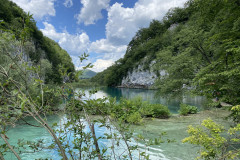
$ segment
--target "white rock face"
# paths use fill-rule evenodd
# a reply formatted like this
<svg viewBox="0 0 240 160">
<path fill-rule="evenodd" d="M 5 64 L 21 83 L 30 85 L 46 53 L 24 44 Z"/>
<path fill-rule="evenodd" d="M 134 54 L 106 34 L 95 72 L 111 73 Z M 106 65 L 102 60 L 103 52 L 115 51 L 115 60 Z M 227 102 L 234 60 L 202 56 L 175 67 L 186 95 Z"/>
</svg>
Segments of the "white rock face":
<svg viewBox="0 0 240 160">
<path fill-rule="evenodd" d="M 127 76 L 124 78 L 123 79 L 121 85 L 122 87 L 139 88 L 147 88 L 153 85 L 157 77 L 157 75 L 151 70 L 152 69 L 143 71 L 143 65 L 139 65 L 138 68 L 134 69 L 132 72 L 128 72 Z M 162 76 L 165 75 L 165 71 L 160 71 L 160 75 Z"/>
</svg>

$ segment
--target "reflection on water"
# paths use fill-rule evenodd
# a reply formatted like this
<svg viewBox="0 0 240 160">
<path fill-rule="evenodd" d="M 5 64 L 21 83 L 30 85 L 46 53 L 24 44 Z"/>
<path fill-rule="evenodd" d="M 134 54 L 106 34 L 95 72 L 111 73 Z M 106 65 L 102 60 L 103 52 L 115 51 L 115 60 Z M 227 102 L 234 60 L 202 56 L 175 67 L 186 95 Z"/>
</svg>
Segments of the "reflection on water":
<svg viewBox="0 0 240 160">
<path fill-rule="evenodd" d="M 181 159 L 188 159 L 190 160 L 196 158 L 196 148 L 192 148 L 192 146 L 187 144 L 182 144 L 180 140 L 187 136 L 186 130 L 188 124 L 192 124 L 192 121 L 183 121 L 175 120 L 171 121 L 159 120 L 156 119 L 143 126 L 134 126 L 135 134 L 142 134 L 149 138 L 157 138 L 161 132 L 165 131 L 169 133 L 170 138 L 176 139 L 176 143 L 168 144 L 163 144 L 159 146 L 153 146 L 149 148 L 146 152 L 150 154 L 150 159 L 162 160 Z M 159 97 L 155 97 L 156 90 L 131 89 L 119 88 L 101 88 L 100 91 L 93 95 L 90 95 L 87 88 L 86 97 L 89 98 L 100 98 L 109 96 L 114 97 L 118 100 L 122 97 L 129 98 L 133 98 L 137 96 L 142 96 L 143 100 L 147 100 L 152 103 L 160 103 L 168 106 L 172 113 L 178 112 L 180 100 L 175 99 L 171 100 L 167 100 L 166 98 Z M 31 141 L 36 141 L 40 139 L 44 140 L 46 146 L 52 143 L 52 139 L 48 132 L 43 128 L 38 127 L 34 127 L 27 125 L 23 124 L 19 124 L 7 132 L 7 136 L 10 138 L 9 141 L 12 144 L 17 144 L 18 139 L 23 139 Z M 44 151 L 32 153 L 24 153 L 20 155 L 23 160 L 27 160 L 43 158 L 51 158 L 55 160 L 61 159 L 58 155 L 57 151 L 42 150 Z M 205 100 L 203 97 L 195 97 L 185 96 L 181 101 L 188 104 L 195 105 L 199 107 L 202 105 Z M 48 116 L 48 120 L 49 124 L 56 122 L 61 126 L 66 119 L 65 114 L 59 114 L 61 115 Z M 106 128 L 96 125 L 95 129 L 97 137 L 101 136 L 108 131 Z M 110 142 L 107 140 L 101 140 L 99 143 L 104 146 L 109 146 Z M 6 157 L 7 160 L 16 160 L 15 156 L 12 154 L 8 154 Z M 37 125 L 37 124 L 32 118 L 27 118 L 28 122 Z M 142 146 L 143 151 L 145 150 L 143 144 L 137 144 Z M 136 144 L 135 141 L 131 143 Z M 85 131 L 88 132 L 89 128 Z M 136 155 L 139 153 L 133 153 Z M 121 151 L 120 147 L 118 150 Z"/>
<path fill-rule="evenodd" d="M 201 96 L 192 96 L 188 95 L 182 96 L 181 100 L 180 98 L 178 98 L 172 99 L 164 97 L 158 96 L 156 96 L 157 90 L 134 89 L 124 88 L 115 88 L 106 87 L 102 88 L 95 94 L 90 97 L 93 98 L 99 98 L 111 96 L 112 97 L 116 97 L 117 101 L 118 100 L 122 97 L 129 99 L 131 99 L 138 96 L 142 97 L 143 100 L 148 101 L 151 103 L 157 103 L 162 104 L 168 106 L 168 107 L 172 113 L 176 113 L 178 112 L 180 103 L 185 103 L 187 104 L 197 106 L 201 111 L 201 109 L 206 101 L 206 98 L 205 98 Z"/>
</svg>

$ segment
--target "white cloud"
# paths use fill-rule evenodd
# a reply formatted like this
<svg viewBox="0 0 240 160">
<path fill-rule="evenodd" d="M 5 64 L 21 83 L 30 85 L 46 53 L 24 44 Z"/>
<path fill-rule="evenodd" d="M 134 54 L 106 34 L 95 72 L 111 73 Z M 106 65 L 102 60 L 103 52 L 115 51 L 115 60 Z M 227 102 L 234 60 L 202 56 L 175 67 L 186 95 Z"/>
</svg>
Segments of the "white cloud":
<svg viewBox="0 0 240 160">
<path fill-rule="evenodd" d="M 73 6 L 73 4 L 72 0 L 65 0 L 65 2 L 63 3 L 65 7 L 69 8 Z"/>
<path fill-rule="evenodd" d="M 45 36 L 46 36 L 57 41 L 62 48 L 68 51 L 69 54 L 72 55 L 79 56 L 85 52 L 86 52 L 89 46 L 90 42 L 88 35 L 84 32 L 83 33 L 74 35 L 70 34 L 66 31 L 64 31 L 60 33 L 56 31 L 53 25 L 46 22 L 42 23 L 44 24 L 45 28 L 41 30 Z"/>
<path fill-rule="evenodd" d="M 86 64 L 78 64 L 77 57 L 84 52 L 90 53 L 90 58 L 92 53 L 97 53 L 85 63 L 93 62 L 94 66 L 93 70 L 98 72 L 103 70 L 110 66 L 118 59 L 123 57 L 126 51 L 128 44 L 139 29 L 139 28 L 148 27 L 150 22 L 154 19 L 161 20 L 168 10 L 175 7 L 181 7 L 188 0 L 140 0 L 135 4 L 133 8 L 125 8 L 122 4 L 116 3 L 109 7 L 110 0 L 81 0 L 83 7 L 80 12 L 76 17 L 78 19 L 78 23 L 84 23 L 85 25 L 94 24 L 98 20 L 102 18 L 101 10 L 107 9 L 108 13 L 108 21 L 106 25 L 106 38 L 97 40 L 94 42 L 90 42 L 88 35 L 84 32 L 76 35 L 72 35 L 65 31 L 61 32 L 57 32 L 55 28 L 50 24 L 44 21 L 45 28 L 41 30 L 45 35 L 53 39 L 59 43 L 61 47 L 67 50 L 71 55 L 73 59 L 74 63 L 78 69 Z M 72 0 L 65 0 L 65 4 L 71 6 Z"/>
<path fill-rule="evenodd" d="M 76 15 L 77 20 L 78 23 L 82 23 L 82 22 L 86 25 L 94 24 L 96 21 L 102 18 L 103 18 L 101 12 L 103 9 L 107 9 L 109 5 L 110 0 L 81 0 L 81 2 L 83 5 L 83 7 L 78 15 Z"/>
<path fill-rule="evenodd" d="M 46 16 L 55 16 L 56 12 L 54 6 L 54 1 L 56 0 L 11 0 L 21 7 L 25 12 L 31 12 L 29 13 L 34 15 L 32 16 L 37 19 L 41 19 Z"/>
<path fill-rule="evenodd" d="M 94 67 L 90 70 L 92 70 L 96 72 L 100 72 L 107 68 L 108 67 L 114 64 L 114 62 L 115 61 L 111 60 L 97 59 L 96 62 L 93 63 Z"/>
<path fill-rule="evenodd" d="M 185 0 L 140 0 L 135 4 L 134 8 L 125 8 L 121 5 L 123 4 L 116 3 L 109 8 L 108 13 L 108 22 L 106 25 L 106 36 L 108 40 L 112 43 L 116 45 L 124 45 L 128 44 L 134 35 L 135 35 L 139 28 L 147 27 L 149 24 L 153 19 L 160 20 L 161 20 L 166 13 L 170 8 L 183 6 L 183 4 L 187 1 Z"/>
<path fill-rule="evenodd" d="M 96 72 L 100 72 L 102 71 L 113 64 L 114 64 L 114 61 L 111 59 L 105 60 L 107 59 L 98 59 L 96 60 L 92 58 L 90 58 L 86 60 L 85 60 L 81 63 L 80 64 L 79 57 L 75 56 L 71 56 L 72 60 L 75 65 L 75 69 L 77 70 L 81 70 L 82 68 L 90 63 L 94 65 L 93 66 L 93 68 L 89 68 L 89 69 L 94 71 Z M 93 63 L 91 62 L 93 61 L 95 60 L 95 62 Z"/>
<path fill-rule="evenodd" d="M 133 8 L 124 8 L 122 4 L 116 3 L 111 6 L 108 10 L 108 21 L 106 25 L 106 39 L 101 39 L 91 43 L 89 51 L 97 53 L 102 54 L 102 57 L 96 60 L 95 65 L 95 70 L 100 71 L 104 70 L 111 64 L 118 59 L 123 57 L 125 53 L 127 48 L 127 44 L 128 44 L 139 29 L 139 28 L 148 27 L 150 22 L 154 19 L 161 20 L 170 8 L 179 7 L 183 6 L 183 5 L 187 0 L 139 0 Z"/>
<path fill-rule="evenodd" d="M 46 22 L 43 22 L 43 23 L 45 27 L 44 29 L 40 29 L 43 33 L 44 35 L 56 41 L 57 41 L 62 38 L 60 37 L 63 36 L 59 33 L 57 33 L 53 25 Z"/>
<path fill-rule="evenodd" d="M 102 58 L 95 60 L 97 61 L 93 63 L 94 65 L 94 66 L 93 70 L 97 72 L 103 71 L 105 69 L 114 63 L 115 61 L 124 56 L 127 46 L 128 45 L 115 46 L 113 45 L 105 39 L 101 39 L 94 42 L 92 42 L 90 47 L 89 50 L 90 53 L 93 52 L 100 54 L 100 57 Z"/>
<path fill-rule="evenodd" d="M 102 53 L 122 53 L 126 51 L 127 45 L 115 46 L 108 41 L 109 40 L 103 39 L 99 39 L 101 40 L 98 40 L 94 42 L 92 42 L 90 47 L 89 52 Z"/>
</svg>

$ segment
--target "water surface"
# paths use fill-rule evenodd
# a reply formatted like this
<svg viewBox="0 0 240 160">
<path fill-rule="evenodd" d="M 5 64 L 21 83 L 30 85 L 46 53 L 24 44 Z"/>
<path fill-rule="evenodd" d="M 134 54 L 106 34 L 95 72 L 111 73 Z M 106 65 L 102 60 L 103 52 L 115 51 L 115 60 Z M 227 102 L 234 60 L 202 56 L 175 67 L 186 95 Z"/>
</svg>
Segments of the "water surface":
<svg viewBox="0 0 240 160">
<path fill-rule="evenodd" d="M 100 88 L 99 92 L 92 96 L 91 98 L 100 98 L 105 96 L 106 97 L 110 97 L 108 96 L 114 97 L 118 100 L 122 97 L 129 99 L 133 99 L 135 97 L 140 96 L 144 100 L 154 104 L 154 103 L 161 104 L 168 106 L 168 107 L 172 114 L 173 113 L 178 113 L 180 103 L 185 103 L 187 104 L 196 106 L 201 110 L 206 102 L 206 98 L 201 96 L 194 96 L 188 95 L 180 96 L 177 98 L 169 98 L 161 96 L 157 96 L 157 90 L 136 89 L 124 88 L 118 88 L 102 87 L 104 88 Z"/>
<path fill-rule="evenodd" d="M 170 160 L 175 159 L 190 160 L 196 158 L 198 148 L 193 146 L 189 144 L 182 144 L 181 140 L 187 136 L 187 126 L 191 124 L 195 125 L 200 123 L 201 119 L 207 118 L 207 114 L 204 113 L 203 115 L 199 114 L 194 116 L 186 117 L 174 116 L 173 118 L 166 120 L 155 119 L 153 120 L 145 120 L 143 125 L 137 126 L 133 126 L 134 131 L 135 129 L 135 134 L 142 134 L 148 138 L 156 138 L 160 136 L 161 132 L 166 132 L 168 133 L 165 139 L 175 139 L 176 142 L 172 143 L 164 143 L 160 145 L 156 146 L 152 146 L 146 151 L 151 155 L 149 159 Z M 118 101 L 122 97 L 129 98 L 133 98 L 137 96 L 142 96 L 143 100 L 147 100 L 152 103 L 160 103 L 168 106 L 172 113 L 177 113 L 180 103 L 183 102 L 188 104 L 197 106 L 201 108 L 205 101 L 205 98 L 201 97 L 196 97 L 186 96 L 182 99 L 176 99 L 168 100 L 165 98 L 155 96 L 156 91 L 154 90 L 133 89 L 115 88 L 102 88 L 99 92 L 89 98 L 100 98 L 109 96 L 116 97 Z M 22 139 L 32 141 L 36 141 L 40 139 L 44 140 L 46 146 L 52 143 L 52 139 L 48 132 L 43 128 L 38 127 L 34 127 L 24 124 L 20 124 L 9 130 L 8 134 L 10 144 L 16 144 L 18 141 L 18 139 Z M 56 151 L 43 150 L 43 151 L 32 153 L 24 153 L 20 155 L 23 160 L 28 160 L 42 158 L 51 158 L 55 160 L 61 159 L 58 155 Z M 56 122 L 61 126 L 66 118 L 64 114 L 57 115 L 47 116 L 49 124 Z M 108 132 L 106 128 L 97 126 L 95 128 L 97 137 L 102 136 L 106 132 Z M 8 160 L 14 160 L 16 159 L 13 154 L 8 154 L 6 158 Z M 109 141 L 104 140 L 100 140 L 100 145 L 109 145 Z M 32 119 L 28 117 L 28 121 L 33 124 L 38 124 Z M 144 144 L 138 143 L 142 148 L 144 151 Z M 215 117 L 211 115 L 216 113 L 212 113 L 210 116 Z M 131 143 L 136 144 L 136 141 Z M 136 155 L 138 153 L 133 153 Z"/>
</svg>

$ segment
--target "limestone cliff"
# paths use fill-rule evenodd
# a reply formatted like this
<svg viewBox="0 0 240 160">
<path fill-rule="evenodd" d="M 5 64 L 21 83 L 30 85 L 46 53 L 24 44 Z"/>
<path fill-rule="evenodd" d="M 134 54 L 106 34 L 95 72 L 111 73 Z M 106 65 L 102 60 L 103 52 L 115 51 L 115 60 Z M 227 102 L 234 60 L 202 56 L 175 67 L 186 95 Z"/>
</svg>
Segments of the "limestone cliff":
<svg viewBox="0 0 240 160">
<path fill-rule="evenodd" d="M 143 65 L 138 65 L 138 67 L 134 69 L 130 73 L 130 70 L 127 74 L 127 76 L 122 79 L 121 87 L 134 88 L 150 88 L 154 83 L 157 77 L 156 73 L 154 71 L 153 73 L 152 64 L 154 63 L 151 63 L 151 65 L 150 69 L 146 70 L 143 69 Z M 162 76 L 164 76 L 166 74 L 165 71 L 159 71 L 159 75 Z"/>
</svg>

